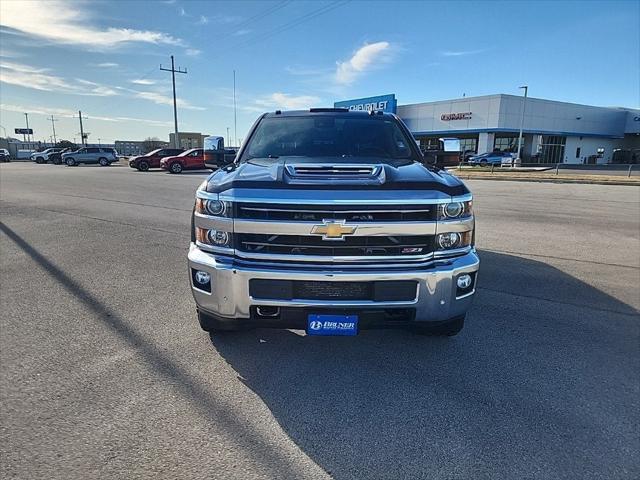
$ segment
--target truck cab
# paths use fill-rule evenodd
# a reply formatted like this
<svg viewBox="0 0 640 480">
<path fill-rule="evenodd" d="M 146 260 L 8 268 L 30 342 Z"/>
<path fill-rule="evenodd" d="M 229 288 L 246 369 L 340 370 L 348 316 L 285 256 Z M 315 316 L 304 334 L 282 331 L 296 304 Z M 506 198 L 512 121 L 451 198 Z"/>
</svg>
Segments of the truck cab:
<svg viewBox="0 0 640 480">
<path fill-rule="evenodd" d="M 208 332 L 263 327 L 303 329 L 310 335 L 354 335 L 365 328 L 407 328 L 419 333 L 454 336 L 461 330 L 474 295 L 479 261 L 475 248 L 473 198 L 463 181 L 426 161 L 408 129 L 396 115 L 379 112 L 357 112 L 333 108 L 263 114 L 255 123 L 233 162 L 223 158 L 220 140 L 204 148 L 210 155 L 207 160 L 223 167 L 211 174 L 196 191 L 188 259 L 190 286 L 196 304 L 200 326 Z"/>
</svg>

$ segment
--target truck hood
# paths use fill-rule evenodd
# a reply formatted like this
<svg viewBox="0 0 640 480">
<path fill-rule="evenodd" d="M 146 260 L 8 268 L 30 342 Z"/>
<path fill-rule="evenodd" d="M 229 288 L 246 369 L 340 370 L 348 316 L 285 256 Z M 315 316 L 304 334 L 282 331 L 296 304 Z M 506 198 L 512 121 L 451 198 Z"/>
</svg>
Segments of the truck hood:
<svg viewBox="0 0 640 480">
<path fill-rule="evenodd" d="M 463 195 L 469 193 L 465 185 L 456 177 L 443 170 L 431 169 L 418 162 L 412 161 L 397 164 L 381 163 L 379 158 L 360 158 L 346 163 L 345 159 L 293 157 L 287 157 L 280 159 L 253 159 L 249 161 L 221 168 L 208 177 L 206 190 L 211 193 L 221 193 L 233 188 L 332 190 L 344 188 L 348 190 L 371 189 L 398 190 L 436 190 L 452 196 Z M 324 174 L 321 169 L 335 166 L 339 170 L 343 167 L 360 167 L 371 171 L 370 175 L 352 175 L 348 172 L 335 174 Z M 312 175 L 298 173 L 309 168 L 317 169 Z"/>
</svg>

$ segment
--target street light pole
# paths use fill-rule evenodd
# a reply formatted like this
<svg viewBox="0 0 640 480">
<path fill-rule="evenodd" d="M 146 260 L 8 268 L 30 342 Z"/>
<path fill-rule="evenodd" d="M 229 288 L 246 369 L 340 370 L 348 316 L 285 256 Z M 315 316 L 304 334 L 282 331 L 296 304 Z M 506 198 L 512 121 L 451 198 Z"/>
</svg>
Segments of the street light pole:
<svg viewBox="0 0 640 480">
<path fill-rule="evenodd" d="M 518 88 L 524 89 L 524 95 L 523 100 L 521 117 L 519 133 L 518 144 L 518 149 L 517 160 L 521 163 L 522 140 L 524 120 L 526 103 L 528 91 L 528 86 L 525 85 Z"/>
<path fill-rule="evenodd" d="M 26 121 L 26 127 L 27 131 L 29 129 L 28 118 L 28 113 L 24 113 Z M 25 141 L 25 137 L 23 134 L 23 141 Z M 28 136 L 30 142 L 31 140 L 30 135 L 29 137 Z M 28 133 L 27 135 L 29 135 Z"/>
</svg>

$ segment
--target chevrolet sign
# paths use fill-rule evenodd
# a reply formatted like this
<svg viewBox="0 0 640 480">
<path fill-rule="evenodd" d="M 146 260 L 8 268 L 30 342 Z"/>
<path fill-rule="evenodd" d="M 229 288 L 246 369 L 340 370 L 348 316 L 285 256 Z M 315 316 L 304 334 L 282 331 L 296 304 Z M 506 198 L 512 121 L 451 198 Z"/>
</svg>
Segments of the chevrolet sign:
<svg viewBox="0 0 640 480">
<path fill-rule="evenodd" d="M 464 112 L 462 113 L 456 113 L 442 114 L 441 116 L 441 120 L 443 121 L 460 120 L 467 120 L 471 119 L 472 113 L 473 112 Z"/>
<path fill-rule="evenodd" d="M 350 235 L 356 232 L 357 226 L 347 226 L 344 221 L 330 221 L 324 220 L 322 225 L 314 225 L 311 231 L 311 234 L 319 235 L 323 235 L 323 240 L 344 240 L 344 235 Z"/>
</svg>

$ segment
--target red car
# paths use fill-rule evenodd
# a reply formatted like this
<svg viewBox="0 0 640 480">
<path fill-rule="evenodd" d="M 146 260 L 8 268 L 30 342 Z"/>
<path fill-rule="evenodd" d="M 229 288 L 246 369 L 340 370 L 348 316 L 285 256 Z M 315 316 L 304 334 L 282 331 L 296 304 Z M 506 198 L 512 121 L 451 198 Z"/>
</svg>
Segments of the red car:
<svg viewBox="0 0 640 480">
<path fill-rule="evenodd" d="M 142 156 L 138 156 L 134 157 L 129 160 L 129 166 L 140 171 L 147 171 L 151 168 L 159 168 L 161 159 L 165 157 L 177 155 L 183 152 L 183 149 L 167 148 L 154 150 Z"/>
<path fill-rule="evenodd" d="M 205 168 L 203 149 L 201 148 L 194 148 L 196 149 L 191 149 L 174 156 L 169 156 L 162 159 L 160 163 L 160 167 L 165 170 L 167 170 L 171 173 L 180 173 L 185 169 L 204 169 Z"/>
</svg>

